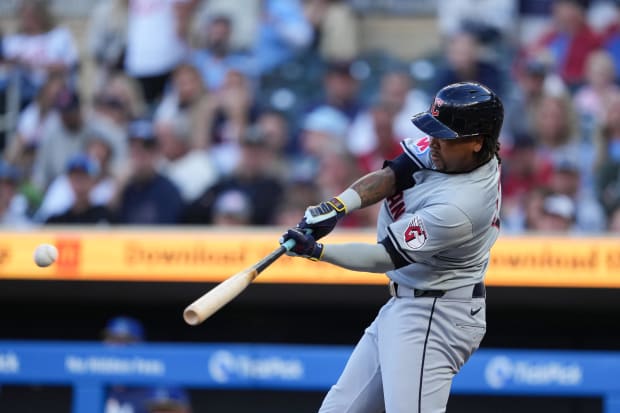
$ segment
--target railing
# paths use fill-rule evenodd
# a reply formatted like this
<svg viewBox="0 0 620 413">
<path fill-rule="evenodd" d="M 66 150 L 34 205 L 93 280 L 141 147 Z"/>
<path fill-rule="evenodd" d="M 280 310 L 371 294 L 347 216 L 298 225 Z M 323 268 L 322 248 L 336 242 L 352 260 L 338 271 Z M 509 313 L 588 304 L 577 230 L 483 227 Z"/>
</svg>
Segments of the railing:
<svg viewBox="0 0 620 413">
<path fill-rule="evenodd" d="M 349 346 L 270 345 L 250 344 L 172 344 L 156 343 L 120 347 L 88 342 L 0 341 L 0 384 L 65 384 L 73 387 L 73 413 L 90 413 L 102 411 L 105 387 L 110 384 L 138 385 L 173 384 L 196 388 L 294 390 L 327 390 L 337 379 L 351 351 Z M 620 369 L 620 352 L 505 350 L 480 349 L 455 378 L 452 389 L 453 394 L 562 396 L 571 397 L 603 397 L 603 413 L 620 413 L 620 383 L 616 374 Z"/>
</svg>

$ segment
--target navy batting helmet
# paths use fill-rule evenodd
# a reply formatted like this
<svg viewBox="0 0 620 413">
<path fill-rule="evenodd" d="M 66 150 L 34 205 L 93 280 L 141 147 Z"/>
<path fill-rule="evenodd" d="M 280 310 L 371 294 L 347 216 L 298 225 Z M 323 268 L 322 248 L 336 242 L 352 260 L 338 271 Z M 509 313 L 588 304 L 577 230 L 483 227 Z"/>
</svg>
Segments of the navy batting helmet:
<svg viewBox="0 0 620 413">
<path fill-rule="evenodd" d="M 438 91 L 428 112 L 424 112 L 416 115 L 412 119 L 413 124 L 431 137 L 443 139 L 455 139 L 482 135 L 494 141 L 498 140 L 503 120 L 503 105 L 497 95 L 487 87 L 475 82 L 461 82 L 446 86 Z"/>
</svg>

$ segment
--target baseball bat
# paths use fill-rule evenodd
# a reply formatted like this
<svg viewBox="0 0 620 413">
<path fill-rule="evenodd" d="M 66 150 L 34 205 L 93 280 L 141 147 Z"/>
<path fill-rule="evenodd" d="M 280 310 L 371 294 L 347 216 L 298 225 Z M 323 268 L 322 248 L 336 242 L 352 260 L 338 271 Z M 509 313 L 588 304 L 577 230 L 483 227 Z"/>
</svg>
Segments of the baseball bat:
<svg viewBox="0 0 620 413">
<path fill-rule="evenodd" d="M 282 245 L 253 265 L 231 276 L 203 295 L 190 304 L 183 312 L 183 317 L 186 323 L 193 326 L 200 324 L 237 296 L 263 271 L 294 246 L 295 240 L 289 239 Z"/>
</svg>

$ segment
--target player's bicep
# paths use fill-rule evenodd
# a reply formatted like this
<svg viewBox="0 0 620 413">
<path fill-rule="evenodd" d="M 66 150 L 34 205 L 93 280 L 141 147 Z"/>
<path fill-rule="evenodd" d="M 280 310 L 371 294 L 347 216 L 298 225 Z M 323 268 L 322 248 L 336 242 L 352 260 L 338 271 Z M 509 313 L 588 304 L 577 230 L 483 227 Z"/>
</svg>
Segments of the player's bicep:
<svg viewBox="0 0 620 413">
<path fill-rule="evenodd" d="M 436 254 L 441 251 L 457 246 L 472 238 L 472 225 L 470 219 L 459 209 L 451 205 L 438 205 L 420 210 L 413 214 L 405 214 L 397 221 L 388 226 L 386 243 L 389 239 L 390 247 L 386 247 L 393 257 L 396 252 L 402 259 L 401 264 L 405 261 L 410 263 L 423 260 Z"/>
</svg>

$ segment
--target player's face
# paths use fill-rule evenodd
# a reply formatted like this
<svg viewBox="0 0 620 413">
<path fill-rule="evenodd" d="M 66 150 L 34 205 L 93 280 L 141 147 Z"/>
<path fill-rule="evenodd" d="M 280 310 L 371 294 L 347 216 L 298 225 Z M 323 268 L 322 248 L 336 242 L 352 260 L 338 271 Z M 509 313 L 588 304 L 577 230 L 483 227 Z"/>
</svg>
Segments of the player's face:
<svg viewBox="0 0 620 413">
<path fill-rule="evenodd" d="M 431 137 L 430 149 L 431 151 L 431 158 L 437 170 L 444 172 L 464 172 L 472 170 L 476 165 L 475 153 L 479 152 L 482 148 L 483 141 L 482 137 L 478 137 L 451 139 L 440 139 Z"/>
</svg>

